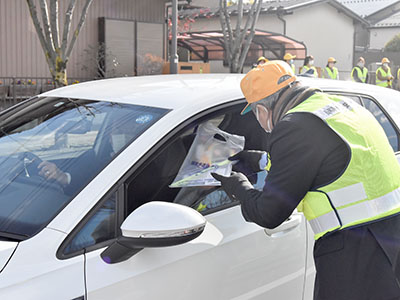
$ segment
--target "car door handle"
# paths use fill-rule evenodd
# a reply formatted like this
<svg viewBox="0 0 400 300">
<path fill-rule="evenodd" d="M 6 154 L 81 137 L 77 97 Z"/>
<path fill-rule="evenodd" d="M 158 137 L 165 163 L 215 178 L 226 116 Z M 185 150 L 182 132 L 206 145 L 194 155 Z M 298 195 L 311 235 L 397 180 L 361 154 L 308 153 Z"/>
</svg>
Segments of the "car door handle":
<svg viewBox="0 0 400 300">
<path fill-rule="evenodd" d="M 278 237 L 286 234 L 297 228 L 301 223 L 302 221 L 302 215 L 298 214 L 293 214 L 295 215 L 292 215 L 284 222 L 279 226 L 273 229 L 267 229 L 265 228 L 264 230 L 267 235 L 271 237 Z"/>
</svg>

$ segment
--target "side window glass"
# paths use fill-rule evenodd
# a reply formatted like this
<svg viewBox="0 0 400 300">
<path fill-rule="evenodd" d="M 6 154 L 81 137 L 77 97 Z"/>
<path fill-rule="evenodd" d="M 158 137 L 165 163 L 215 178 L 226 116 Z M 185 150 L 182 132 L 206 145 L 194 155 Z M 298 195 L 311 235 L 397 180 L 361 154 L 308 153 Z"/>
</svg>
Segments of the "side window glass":
<svg viewBox="0 0 400 300">
<path fill-rule="evenodd" d="M 162 201 L 178 203 L 191 207 L 203 213 L 220 209 L 234 205 L 232 201 L 220 187 L 202 186 L 196 187 L 170 188 L 169 186 L 174 180 L 193 143 L 196 133 L 197 127 L 202 123 L 196 123 L 185 129 L 179 136 L 175 136 L 173 140 L 166 142 L 154 157 L 143 165 L 143 169 L 139 170 L 128 179 L 126 183 L 127 198 L 126 200 L 127 206 L 126 213 L 127 215 L 143 204 L 152 201 Z M 245 137 L 245 148 L 253 150 L 265 149 L 266 142 L 260 137 L 265 135 L 264 131 L 258 124 L 253 114 L 239 115 L 243 105 L 240 105 L 236 108 L 213 117 L 203 122 L 210 122 L 225 132 Z M 259 175 L 264 177 L 259 180 L 262 189 L 265 175 Z M 252 181 L 257 183 L 257 178 Z"/>
<path fill-rule="evenodd" d="M 111 194 L 107 200 L 103 204 L 95 213 L 86 223 L 75 236 L 65 249 L 63 254 L 69 254 L 80 250 L 96 244 L 116 237 L 116 206 L 117 192 Z"/>
<path fill-rule="evenodd" d="M 395 152 L 399 151 L 398 144 L 398 137 L 396 131 L 391 123 L 384 113 L 375 102 L 374 102 L 370 99 L 362 97 L 363 100 L 365 108 L 369 110 L 374 116 L 383 128 L 388 139 L 390 144 Z"/>
</svg>

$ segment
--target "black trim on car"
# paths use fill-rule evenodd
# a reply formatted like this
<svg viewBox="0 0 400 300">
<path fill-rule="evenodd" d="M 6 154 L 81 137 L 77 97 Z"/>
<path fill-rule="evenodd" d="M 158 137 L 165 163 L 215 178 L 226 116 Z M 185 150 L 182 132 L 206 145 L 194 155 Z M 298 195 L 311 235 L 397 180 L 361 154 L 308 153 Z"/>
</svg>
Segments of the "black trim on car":
<svg viewBox="0 0 400 300">
<path fill-rule="evenodd" d="M 395 151 L 396 153 L 400 152 L 400 129 L 397 125 L 392 118 L 376 98 L 368 94 L 356 93 L 355 91 L 354 93 L 350 92 L 344 92 L 328 90 L 325 90 L 324 92 L 341 96 L 353 96 L 359 97 L 363 107 L 365 107 L 365 105 L 363 101 L 362 97 L 369 99 L 377 105 L 381 110 L 389 121 L 392 126 L 395 130 L 398 138 L 398 147 L 399 151 Z"/>
</svg>

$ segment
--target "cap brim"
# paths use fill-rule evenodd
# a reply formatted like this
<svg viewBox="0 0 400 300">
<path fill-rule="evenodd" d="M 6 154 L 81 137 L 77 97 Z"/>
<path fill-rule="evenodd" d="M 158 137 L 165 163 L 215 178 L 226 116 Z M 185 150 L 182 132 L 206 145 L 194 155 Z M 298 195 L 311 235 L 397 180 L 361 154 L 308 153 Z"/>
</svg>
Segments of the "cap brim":
<svg viewBox="0 0 400 300">
<path fill-rule="evenodd" d="M 243 115 L 251 111 L 251 107 L 249 102 L 245 107 L 240 114 Z"/>
</svg>

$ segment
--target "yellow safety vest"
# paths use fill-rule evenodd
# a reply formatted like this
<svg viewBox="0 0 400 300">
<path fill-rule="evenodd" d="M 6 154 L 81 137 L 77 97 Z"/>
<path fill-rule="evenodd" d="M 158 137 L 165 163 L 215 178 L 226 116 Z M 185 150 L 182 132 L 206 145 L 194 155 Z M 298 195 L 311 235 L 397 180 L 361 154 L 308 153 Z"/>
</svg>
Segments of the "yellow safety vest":
<svg viewBox="0 0 400 300">
<path fill-rule="evenodd" d="M 311 226 L 317 239 L 330 232 L 347 228 L 370 222 L 396 214 L 400 212 L 400 166 L 382 128 L 370 112 L 354 102 L 346 98 L 320 93 L 315 94 L 292 109 L 287 113 L 310 113 L 318 117 L 328 126 L 347 144 L 350 151 L 349 161 L 343 173 L 331 183 L 317 188 L 308 192 L 299 205 L 298 210 L 303 212 Z"/>
<path fill-rule="evenodd" d="M 386 73 L 382 67 L 379 67 L 376 72 L 376 85 L 379 86 L 386 87 L 390 87 L 391 85 L 391 81 L 385 80 L 383 81 L 378 79 L 378 72 L 380 72 L 383 77 L 392 76 L 391 72 L 390 67 L 388 67 L 388 71 Z"/>
<path fill-rule="evenodd" d="M 364 83 L 365 83 L 367 78 L 368 72 L 368 70 L 365 66 L 361 71 L 360 67 L 355 67 L 352 69 L 351 76 L 352 80 L 355 81 L 354 77 L 354 73 L 356 70 L 358 78 Z"/>
<path fill-rule="evenodd" d="M 296 74 L 295 70 L 295 66 L 296 65 L 292 64 L 290 65 L 294 74 Z"/>
<path fill-rule="evenodd" d="M 328 77 L 325 77 L 325 74 L 324 77 L 324 78 L 328 78 L 336 80 L 338 76 L 338 69 L 335 67 L 333 67 L 333 71 L 328 67 L 326 67 L 325 70 L 326 74 L 327 72 Z"/>
<path fill-rule="evenodd" d="M 397 79 L 400 80 L 400 67 L 397 72 Z"/>
<path fill-rule="evenodd" d="M 313 77 L 314 75 L 314 77 L 318 77 L 318 73 L 316 68 L 313 66 L 309 67 L 307 66 L 303 66 L 300 71 L 300 74 L 307 72 L 309 69 L 313 69 L 314 71 Z"/>
</svg>

